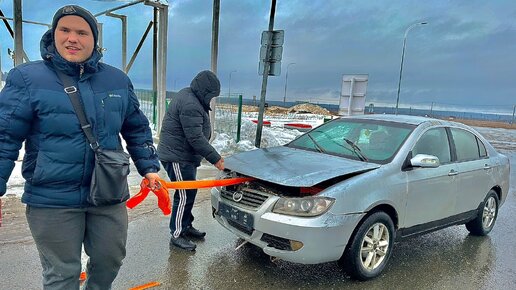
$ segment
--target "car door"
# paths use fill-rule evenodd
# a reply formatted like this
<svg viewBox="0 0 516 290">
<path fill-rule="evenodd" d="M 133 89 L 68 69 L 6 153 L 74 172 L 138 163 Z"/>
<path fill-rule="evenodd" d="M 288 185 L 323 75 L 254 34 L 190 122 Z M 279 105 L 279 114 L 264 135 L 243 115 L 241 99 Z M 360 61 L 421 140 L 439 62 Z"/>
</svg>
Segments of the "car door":
<svg viewBox="0 0 516 290">
<path fill-rule="evenodd" d="M 415 167 L 407 171 L 407 197 L 405 221 L 404 227 L 409 227 L 423 224 L 443 219 L 454 214 L 458 184 L 458 169 L 456 164 L 451 162 L 451 155 L 450 144 L 447 132 L 444 127 L 439 127 L 428 130 L 422 134 L 412 150 L 412 156 L 419 154 L 426 154 L 438 157 L 440 162 L 440 166 L 433 168 L 421 168 Z"/>
<path fill-rule="evenodd" d="M 472 133 L 466 130 L 459 128 L 450 128 L 452 138 L 457 158 L 457 163 L 459 174 L 459 179 L 456 206 L 457 213 L 463 213 L 477 208 L 484 199 L 487 193 L 491 188 L 491 183 L 492 165 L 487 155 L 485 147 L 481 140 Z"/>
</svg>

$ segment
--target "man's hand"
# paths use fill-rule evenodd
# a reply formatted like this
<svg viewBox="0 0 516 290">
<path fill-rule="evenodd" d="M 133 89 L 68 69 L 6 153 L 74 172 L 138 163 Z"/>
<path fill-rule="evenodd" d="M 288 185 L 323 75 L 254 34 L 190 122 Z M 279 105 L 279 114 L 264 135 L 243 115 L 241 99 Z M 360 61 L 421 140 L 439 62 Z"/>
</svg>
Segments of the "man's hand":
<svg viewBox="0 0 516 290">
<path fill-rule="evenodd" d="M 149 181 L 149 187 L 153 190 L 155 190 L 157 187 L 157 180 L 161 178 L 160 177 L 158 173 L 157 173 L 152 172 L 145 174 L 145 178 Z"/>
<path fill-rule="evenodd" d="M 214 164 L 215 167 L 220 170 L 224 170 L 224 160 L 221 156 L 221 158 L 218 162 Z"/>
</svg>

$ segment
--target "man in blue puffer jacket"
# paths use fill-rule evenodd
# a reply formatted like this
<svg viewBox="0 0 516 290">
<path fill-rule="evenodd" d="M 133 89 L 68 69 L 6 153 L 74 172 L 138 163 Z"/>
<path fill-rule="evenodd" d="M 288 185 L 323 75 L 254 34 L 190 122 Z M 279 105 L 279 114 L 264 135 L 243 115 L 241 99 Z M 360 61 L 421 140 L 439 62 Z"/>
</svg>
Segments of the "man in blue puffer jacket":
<svg viewBox="0 0 516 290">
<path fill-rule="evenodd" d="M 44 34 L 41 41 L 41 53 L 43 60 L 22 64 L 10 71 L 0 97 L 0 196 L 6 193 L 6 183 L 11 173 L 23 142 L 25 141 L 25 154 L 21 173 L 26 181 L 22 202 L 27 204 L 26 216 L 41 259 L 44 289 L 79 289 L 79 278 L 81 270 L 81 248 L 82 244 L 90 258 L 87 267 L 86 289 L 109 289 L 118 272 L 125 254 L 128 220 L 124 196 L 121 203 L 108 206 L 94 206 L 87 201 L 94 162 L 94 152 L 90 147 L 56 70 L 60 70 L 74 79 L 81 97 L 87 119 L 102 149 L 122 149 L 120 134 L 126 142 L 128 150 L 139 173 L 147 178 L 153 187 L 160 165 L 154 148 L 148 120 L 141 111 L 130 80 L 121 70 L 99 62 L 102 56 L 97 45 L 98 30 L 96 20 L 90 12 L 76 5 L 69 5 L 59 9 L 54 16 L 51 29 Z"/>
</svg>

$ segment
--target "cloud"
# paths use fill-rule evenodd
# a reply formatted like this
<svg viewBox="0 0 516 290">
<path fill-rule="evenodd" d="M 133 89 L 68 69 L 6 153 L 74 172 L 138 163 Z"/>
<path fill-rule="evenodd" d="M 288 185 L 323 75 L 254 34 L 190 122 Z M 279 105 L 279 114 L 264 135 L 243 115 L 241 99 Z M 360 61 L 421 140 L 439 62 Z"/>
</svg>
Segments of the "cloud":
<svg viewBox="0 0 516 290">
<path fill-rule="evenodd" d="M 381 0 L 371 1 L 349 0 L 290 0 L 277 2 L 274 28 L 285 30 L 285 42 L 283 48 L 282 75 L 268 78 L 267 99 L 282 100 L 284 93 L 286 64 L 296 62 L 289 70 L 288 99 L 314 99 L 327 100 L 336 99 L 340 92 L 342 74 L 363 73 L 369 74 L 368 99 L 385 103 L 395 103 L 399 76 L 402 44 L 405 31 L 411 24 L 427 20 L 429 24 L 411 29 L 407 38 L 400 97 L 402 103 L 464 103 L 506 106 L 512 106 L 516 89 L 513 79 L 516 74 L 516 21 L 516 2 L 509 0 L 486 1 L 480 0 L 458 1 Z M 232 76 L 231 91 L 243 93 L 245 98 L 260 97 L 262 77 L 258 75 L 258 68 L 261 32 L 268 29 L 270 1 L 242 0 L 223 0 L 220 7 L 218 62 L 218 74 L 222 84 L 222 91 L 227 93 L 230 71 L 237 70 Z M 194 0 L 169 1 L 167 80 L 169 89 L 187 86 L 198 71 L 211 68 L 212 1 Z M 152 17 L 151 7 L 139 4 L 117 11 L 129 17 L 128 60 Z M 105 61 L 116 66 L 121 65 L 121 28 L 119 20 L 103 16 L 98 18 L 104 25 Z M 137 87 L 151 88 L 152 32 L 146 41 L 129 75 Z M 47 9 L 37 9 L 38 0 L 24 0 L 24 18 L 48 23 L 57 7 L 67 4 L 67 0 L 49 1 Z M 39 39 L 44 29 L 25 25 L 25 47 L 32 60 L 39 57 L 38 47 Z M 76 0 L 78 4 L 97 12 L 121 5 L 129 1 L 94 1 Z M 0 28 L 2 65 L 5 71 L 12 65 L 5 53 L 7 47 L 13 47 L 7 33 Z M 11 1 L 1 1 L 0 8 L 7 14 L 12 11 Z"/>
</svg>

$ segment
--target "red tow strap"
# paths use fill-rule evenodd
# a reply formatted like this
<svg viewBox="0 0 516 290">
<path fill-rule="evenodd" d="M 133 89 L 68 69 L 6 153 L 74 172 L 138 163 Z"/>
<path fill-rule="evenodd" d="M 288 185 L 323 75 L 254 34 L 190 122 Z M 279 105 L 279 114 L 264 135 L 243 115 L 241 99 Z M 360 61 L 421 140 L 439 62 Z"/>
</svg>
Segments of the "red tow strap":
<svg viewBox="0 0 516 290">
<path fill-rule="evenodd" d="M 140 185 L 141 190 L 127 201 L 126 206 L 131 209 L 141 203 L 148 195 L 151 190 L 158 198 L 158 206 L 162 211 L 165 216 L 171 213 L 171 206 L 170 197 L 167 190 L 174 189 L 195 189 L 234 185 L 253 180 L 255 178 L 243 177 L 241 178 L 235 178 L 216 180 L 181 181 L 167 182 L 162 179 L 157 180 L 159 185 L 157 189 L 153 190 L 149 187 L 149 181 L 144 177 Z"/>
</svg>

